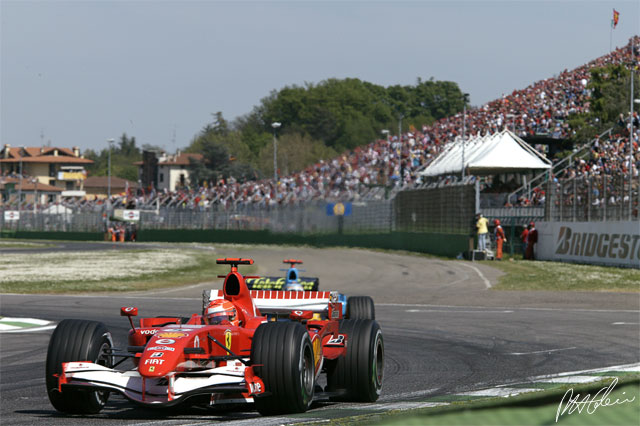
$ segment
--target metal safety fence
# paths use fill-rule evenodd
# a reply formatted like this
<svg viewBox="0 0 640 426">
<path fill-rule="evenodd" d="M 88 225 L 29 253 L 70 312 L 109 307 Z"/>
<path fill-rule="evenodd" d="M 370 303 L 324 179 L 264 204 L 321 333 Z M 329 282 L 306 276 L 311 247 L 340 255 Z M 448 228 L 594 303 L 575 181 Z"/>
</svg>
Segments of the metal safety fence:
<svg viewBox="0 0 640 426">
<path fill-rule="evenodd" d="M 630 179 L 628 174 L 617 173 L 612 175 L 580 176 L 562 180 L 548 182 L 545 218 L 549 221 L 634 221 L 639 220 L 638 209 L 640 201 L 639 189 L 640 185 L 640 179 L 636 178 Z"/>
<path fill-rule="evenodd" d="M 399 192 L 394 199 L 395 229 L 399 231 L 466 234 L 475 225 L 474 216 L 476 209 L 476 186 L 468 184 L 452 184 L 447 186 L 425 189 L 407 190 Z"/>
<path fill-rule="evenodd" d="M 291 205 L 261 206 L 239 205 L 228 207 L 216 206 L 206 209 L 198 210 L 178 208 L 166 208 L 155 210 L 140 210 L 138 229 L 206 229 L 229 230 L 268 230 L 274 232 L 312 233 L 335 232 L 389 232 L 393 226 L 393 215 L 392 200 L 375 200 L 349 203 L 346 215 L 328 215 L 327 203 L 322 201 L 307 202 Z M 66 208 L 64 213 L 52 213 L 40 211 L 17 211 L 0 208 L 0 231 L 64 231 L 105 232 L 114 222 L 113 211 L 75 211 Z"/>
</svg>

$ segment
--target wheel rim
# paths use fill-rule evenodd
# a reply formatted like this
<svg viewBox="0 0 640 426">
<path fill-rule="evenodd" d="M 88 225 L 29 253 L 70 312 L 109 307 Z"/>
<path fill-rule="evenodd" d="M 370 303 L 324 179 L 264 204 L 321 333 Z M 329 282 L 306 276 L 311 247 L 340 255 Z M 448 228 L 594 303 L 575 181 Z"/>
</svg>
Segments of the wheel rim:
<svg viewBox="0 0 640 426">
<path fill-rule="evenodd" d="M 302 346 L 302 353 L 300 359 L 300 375 L 302 387 L 303 397 L 305 400 L 310 398 L 313 392 L 315 375 L 314 374 L 314 359 L 310 344 L 307 343 Z"/>
<path fill-rule="evenodd" d="M 110 352 L 111 346 L 109 342 L 105 340 L 100 348 L 96 359 L 95 364 L 101 365 L 107 367 L 111 367 L 113 364 L 113 357 L 107 353 Z M 101 405 L 105 405 L 108 399 L 109 395 L 109 391 L 95 391 L 95 396 Z"/>
<path fill-rule="evenodd" d="M 374 349 L 373 364 L 373 378 L 376 386 L 376 390 L 380 390 L 382 386 L 384 367 L 384 349 L 381 332 L 379 330 L 376 337 Z"/>
</svg>

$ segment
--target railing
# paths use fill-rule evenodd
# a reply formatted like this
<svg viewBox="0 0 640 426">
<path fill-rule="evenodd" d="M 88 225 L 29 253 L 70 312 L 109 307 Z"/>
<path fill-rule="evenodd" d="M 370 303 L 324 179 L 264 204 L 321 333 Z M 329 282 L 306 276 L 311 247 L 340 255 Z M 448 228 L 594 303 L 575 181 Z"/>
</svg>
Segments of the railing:
<svg viewBox="0 0 640 426">
<path fill-rule="evenodd" d="M 573 163 L 573 159 L 575 156 L 584 154 L 586 150 L 591 148 L 596 141 L 608 134 L 610 139 L 613 128 L 609 128 L 597 137 L 574 150 L 570 155 L 555 163 L 550 171 L 545 171 L 537 175 L 517 189 L 511 193 L 510 193 L 508 198 L 512 204 L 519 198 L 526 195 L 526 198 L 530 198 L 531 192 L 536 188 L 541 188 L 549 178 L 550 173 L 554 176 L 558 176 L 569 168 Z"/>
<path fill-rule="evenodd" d="M 545 219 L 552 221 L 622 221 L 629 220 L 634 221 L 639 220 L 638 210 L 640 201 L 639 189 L 640 185 L 640 176 L 636 177 L 630 181 L 628 174 L 619 173 L 615 175 L 581 176 L 548 183 L 548 211 Z"/>
</svg>

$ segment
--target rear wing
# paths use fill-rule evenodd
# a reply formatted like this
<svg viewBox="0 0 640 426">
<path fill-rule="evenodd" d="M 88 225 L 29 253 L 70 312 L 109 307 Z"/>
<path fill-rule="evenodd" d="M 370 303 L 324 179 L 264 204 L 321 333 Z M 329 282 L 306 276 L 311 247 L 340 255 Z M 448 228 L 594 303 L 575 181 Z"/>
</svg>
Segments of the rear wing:
<svg viewBox="0 0 640 426">
<path fill-rule="evenodd" d="M 288 313 L 294 310 L 299 310 L 312 311 L 316 313 L 327 313 L 329 302 L 338 302 L 338 292 L 334 292 L 304 291 L 306 292 L 294 291 L 258 290 L 249 290 L 255 306 L 259 309 L 262 314 L 277 314 Z M 212 300 L 224 298 L 223 290 L 210 290 L 203 293 L 203 301 L 205 306 Z"/>
<path fill-rule="evenodd" d="M 250 290 L 281 290 L 286 283 L 285 277 L 260 277 L 246 278 L 245 276 L 245 283 Z M 299 282 L 305 291 L 319 291 L 319 278 L 315 277 L 300 277 Z"/>
</svg>

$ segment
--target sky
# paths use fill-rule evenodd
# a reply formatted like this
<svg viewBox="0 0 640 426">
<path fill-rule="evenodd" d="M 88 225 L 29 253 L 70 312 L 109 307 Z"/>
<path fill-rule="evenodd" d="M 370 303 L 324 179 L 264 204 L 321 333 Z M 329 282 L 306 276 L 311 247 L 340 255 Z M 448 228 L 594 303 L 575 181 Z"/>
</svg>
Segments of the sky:
<svg viewBox="0 0 640 426">
<path fill-rule="evenodd" d="M 265 96 L 286 86 L 318 83 L 329 78 L 358 78 L 381 86 L 414 85 L 418 78 L 456 82 L 475 107 L 568 69 L 573 69 L 626 43 L 633 34 L 640 34 L 640 1 L 518 1 L 450 0 L 446 1 L 360 0 L 233 1 L 91 0 L 0 0 L 0 143 L 15 146 L 55 146 L 99 150 L 106 148 L 108 139 L 118 139 L 123 133 L 135 137 L 138 145 L 157 145 L 170 152 L 186 147 L 219 110 L 228 121 L 251 112 Z M 610 30 L 614 7 L 620 14 L 618 27 Z"/>
</svg>

